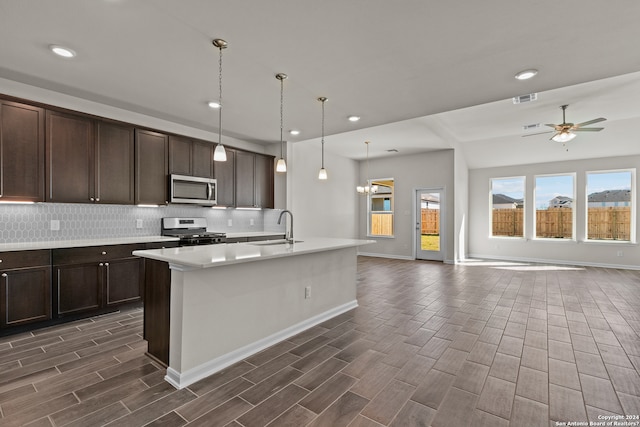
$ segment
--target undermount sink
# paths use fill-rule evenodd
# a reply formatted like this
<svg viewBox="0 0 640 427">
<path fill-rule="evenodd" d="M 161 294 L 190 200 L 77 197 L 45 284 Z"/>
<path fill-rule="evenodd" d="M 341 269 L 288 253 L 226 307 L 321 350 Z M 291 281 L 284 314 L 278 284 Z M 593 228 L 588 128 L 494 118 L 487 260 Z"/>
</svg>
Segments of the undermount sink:
<svg viewBox="0 0 640 427">
<path fill-rule="evenodd" d="M 301 243 L 304 241 L 296 240 L 292 242 L 285 240 L 271 240 L 267 241 L 250 242 L 249 245 L 266 246 L 279 245 L 295 243 Z"/>
</svg>

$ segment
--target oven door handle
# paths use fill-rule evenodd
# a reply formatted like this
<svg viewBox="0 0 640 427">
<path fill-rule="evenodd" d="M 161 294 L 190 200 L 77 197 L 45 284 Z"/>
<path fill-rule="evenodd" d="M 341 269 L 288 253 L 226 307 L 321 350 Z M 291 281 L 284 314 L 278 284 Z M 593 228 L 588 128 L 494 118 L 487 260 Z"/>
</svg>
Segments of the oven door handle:
<svg viewBox="0 0 640 427">
<path fill-rule="evenodd" d="M 212 188 L 211 183 L 207 183 L 207 200 L 211 200 Z"/>
</svg>

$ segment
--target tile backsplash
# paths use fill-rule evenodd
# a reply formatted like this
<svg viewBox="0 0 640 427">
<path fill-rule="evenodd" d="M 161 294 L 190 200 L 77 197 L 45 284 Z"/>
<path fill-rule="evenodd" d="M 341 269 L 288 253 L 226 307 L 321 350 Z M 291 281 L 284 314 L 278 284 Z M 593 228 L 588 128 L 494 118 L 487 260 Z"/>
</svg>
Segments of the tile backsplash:
<svg viewBox="0 0 640 427">
<path fill-rule="evenodd" d="M 239 232 L 284 231 L 284 221 L 282 225 L 276 224 L 280 210 L 268 210 L 214 209 L 192 206 L 174 205 L 152 208 L 124 205 L 104 205 L 53 203 L 38 203 L 29 205 L 11 204 L 0 204 L 0 243 L 15 243 L 98 238 L 148 236 L 161 235 L 161 217 L 207 217 L 208 230 L 228 233 Z M 141 228 L 136 227 L 141 219 Z"/>
</svg>

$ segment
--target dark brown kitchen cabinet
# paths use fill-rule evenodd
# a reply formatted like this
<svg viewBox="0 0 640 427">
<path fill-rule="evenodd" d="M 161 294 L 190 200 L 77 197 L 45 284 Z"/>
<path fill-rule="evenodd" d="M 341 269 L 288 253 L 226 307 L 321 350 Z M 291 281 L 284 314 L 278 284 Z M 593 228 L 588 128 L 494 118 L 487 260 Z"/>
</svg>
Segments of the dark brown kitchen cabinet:
<svg viewBox="0 0 640 427">
<path fill-rule="evenodd" d="M 273 209 L 274 207 L 274 157 L 264 155 L 256 154 L 255 165 L 255 202 L 258 207 Z"/>
<path fill-rule="evenodd" d="M 150 204 L 155 205 L 168 203 L 168 136 L 164 134 L 147 130 L 136 129 L 135 138 L 135 144 L 136 150 L 135 159 L 136 163 L 135 174 L 135 196 L 136 204 Z"/>
<path fill-rule="evenodd" d="M 237 151 L 229 147 L 225 147 L 227 158 L 226 162 L 214 162 L 214 177 L 217 181 L 217 202 L 218 206 L 232 207 L 236 207 L 236 164 L 235 159 Z"/>
<path fill-rule="evenodd" d="M 130 255 L 132 251 L 145 248 L 144 244 L 131 244 L 75 248 L 53 249 L 52 258 L 54 276 L 53 280 L 54 298 L 54 312 L 57 317 L 61 317 L 83 313 L 95 312 L 126 303 L 140 301 L 142 297 L 142 288 L 144 280 L 144 263 L 143 259 Z"/>
<path fill-rule="evenodd" d="M 24 104 L 7 101 L 0 101 L 0 201 L 26 201 L 41 202 L 45 200 L 45 114 L 44 109 Z"/>
<path fill-rule="evenodd" d="M 255 201 L 255 160 L 256 156 L 254 153 L 242 151 L 238 151 L 236 155 L 236 207 L 257 207 Z"/>
<path fill-rule="evenodd" d="M 90 118 L 51 111 L 46 111 L 46 189 L 46 201 L 53 202 L 66 202 L 89 203 L 94 201 L 94 121 Z"/>
<path fill-rule="evenodd" d="M 274 204 L 273 177 L 273 156 L 267 156 L 250 152 L 238 151 L 236 157 L 236 206 L 241 207 L 266 208 L 273 208 Z"/>
<path fill-rule="evenodd" d="M 176 174 L 209 178 L 213 178 L 213 144 L 205 141 L 193 140 L 185 137 L 177 136 L 169 136 L 169 174 Z"/>
<path fill-rule="evenodd" d="M 32 250 L 28 251 L 4 252 L 0 253 L 0 328 L 8 328 L 51 319 L 51 281 L 50 250 Z"/>
<path fill-rule="evenodd" d="M 103 121 L 95 120 L 85 116 L 65 114 L 53 111 L 47 111 L 46 119 L 47 127 L 47 201 L 58 202 L 134 204 L 134 128 Z"/>
<path fill-rule="evenodd" d="M 134 138 L 134 128 L 100 121 L 97 124 L 97 136 L 95 148 L 95 202 L 100 203 L 123 204 L 133 204 L 135 200 L 134 193 L 134 175 L 135 161 Z"/>
</svg>

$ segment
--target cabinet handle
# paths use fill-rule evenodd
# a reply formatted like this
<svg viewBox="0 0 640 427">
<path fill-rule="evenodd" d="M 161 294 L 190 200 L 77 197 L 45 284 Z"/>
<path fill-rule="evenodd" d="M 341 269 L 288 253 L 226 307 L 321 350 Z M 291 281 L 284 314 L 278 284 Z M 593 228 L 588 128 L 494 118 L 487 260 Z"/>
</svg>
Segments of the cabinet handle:
<svg viewBox="0 0 640 427">
<path fill-rule="evenodd" d="M 94 201 L 94 198 L 92 197 L 90 197 L 90 201 Z"/>
<path fill-rule="evenodd" d="M 99 263 L 99 265 L 101 268 L 104 264 L 105 263 Z"/>
<path fill-rule="evenodd" d="M 99 203 L 100 199 L 99 197 L 95 199 L 97 200 L 95 201 L 98 201 Z"/>
<path fill-rule="evenodd" d="M 108 253 L 106 251 L 102 251 L 101 253 L 102 255 L 106 255 Z"/>
<path fill-rule="evenodd" d="M 109 265 L 109 263 L 105 263 L 104 265 L 108 267 Z"/>
<path fill-rule="evenodd" d="M 3 273 L 2 276 L 3 277 L 5 278 L 8 277 L 7 273 Z"/>
</svg>

